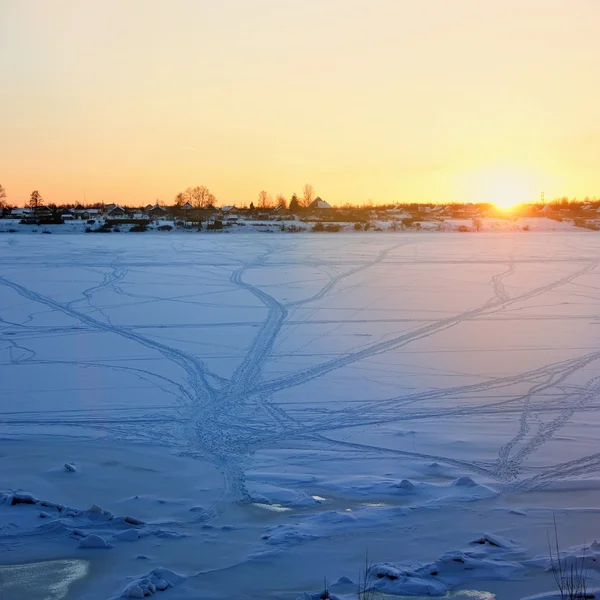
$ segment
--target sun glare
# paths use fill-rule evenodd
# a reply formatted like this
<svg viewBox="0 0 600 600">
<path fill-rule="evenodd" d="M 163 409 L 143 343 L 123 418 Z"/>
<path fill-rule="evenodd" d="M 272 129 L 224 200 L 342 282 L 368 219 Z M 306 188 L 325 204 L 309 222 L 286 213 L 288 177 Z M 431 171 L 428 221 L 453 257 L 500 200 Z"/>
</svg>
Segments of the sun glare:
<svg viewBox="0 0 600 600">
<path fill-rule="evenodd" d="M 521 182 L 514 180 L 504 180 L 495 182 L 490 185 L 487 195 L 486 201 L 502 209 L 510 209 L 527 200 L 528 195 L 526 186 Z"/>
<path fill-rule="evenodd" d="M 508 210 L 524 202 L 535 200 L 539 194 L 536 188 L 540 185 L 538 181 L 540 177 L 521 168 L 508 166 L 504 168 L 500 167 L 483 169 L 464 174 L 463 179 L 466 196 L 472 198 L 471 202 L 486 202 L 492 204 L 501 209 Z"/>
</svg>

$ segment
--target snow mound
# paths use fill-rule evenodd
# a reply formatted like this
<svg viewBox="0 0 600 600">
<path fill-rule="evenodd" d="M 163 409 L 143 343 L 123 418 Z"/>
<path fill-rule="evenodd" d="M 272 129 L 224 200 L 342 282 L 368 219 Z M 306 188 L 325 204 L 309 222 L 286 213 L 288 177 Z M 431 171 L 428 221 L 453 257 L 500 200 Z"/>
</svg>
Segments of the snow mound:
<svg viewBox="0 0 600 600">
<path fill-rule="evenodd" d="M 160 567 L 155 569 L 148 574 L 137 579 L 128 585 L 123 591 L 119 597 L 122 598 L 142 598 L 153 595 L 157 592 L 164 591 L 179 584 L 184 581 L 185 577 L 167 569 Z"/>
<path fill-rule="evenodd" d="M 522 549 L 513 541 L 502 536 L 488 533 L 484 533 L 482 536 L 470 542 L 470 545 L 475 546 L 477 545 L 486 547 L 486 549 L 495 549 L 498 551 L 502 551 L 505 553 L 521 553 Z"/>
<path fill-rule="evenodd" d="M 87 511 L 39 499 L 29 493 L 19 490 L 0 493 L 0 521 L 7 520 L 14 521 L 23 535 L 64 534 L 77 541 L 80 548 L 111 548 L 112 546 L 106 539 L 118 542 L 131 542 L 143 537 L 151 536 L 176 539 L 184 537 L 182 533 L 169 529 L 162 529 L 158 523 L 148 525 L 139 518 L 132 516 L 116 516 L 94 503 Z M 0 542 L 4 534 L 0 527 Z M 13 532 L 7 532 L 8 536 Z"/>
<path fill-rule="evenodd" d="M 508 555 L 520 550 L 513 542 L 502 537 L 489 534 L 485 534 L 471 543 L 481 547 L 474 549 L 450 551 L 444 554 L 436 561 L 428 564 L 400 563 L 401 564 L 384 563 L 372 565 L 367 573 L 368 587 L 382 592 L 399 595 L 443 596 L 456 586 L 465 584 L 473 580 L 492 579 L 511 579 L 517 574 L 524 571 L 524 567 L 519 563 L 507 559 Z"/>
<path fill-rule="evenodd" d="M 462 476 L 449 483 L 432 483 L 420 481 L 415 481 L 405 478 L 400 480 L 388 478 L 364 476 L 345 476 L 340 478 L 319 482 L 320 487 L 331 489 L 344 495 L 373 498 L 378 497 L 401 497 L 405 499 L 407 504 L 414 508 L 418 506 L 437 506 L 458 501 L 463 502 L 472 502 L 496 497 L 499 493 L 490 487 L 477 482 L 470 477 Z"/>
<path fill-rule="evenodd" d="M 267 528 L 262 538 L 268 545 L 283 546 L 290 546 L 309 541 L 334 535 L 349 528 L 356 530 L 362 528 L 375 528 L 388 523 L 392 520 L 408 515 L 411 510 L 400 507 L 381 507 L 367 507 L 356 512 L 335 510 L 307 515 L 299 515 L 299 521 L 295 523 L 290 523 Z"/>
<path fill-rule="evenodd" d="M 320 502 L 309 495 L 290 489 L 277 486 L 267 483 L 253 481 L 247 483 L 247 490 L 250 495 L 250 501 L 256 504 L 290 507 L 304 507 L 316 505 Z"/>
<path fill-rule="evenodd" d="M 561 595 L 559 591 L 555 591 L 557 592 L 552 592 L 539 594 L 525 597 L 521 598 L 521 600 L 561 600 Z M 592 600 L 600 598 L 600 588 L 586 590 L 585 600 Z"/>
<path fill-rule="evenodd" d="M 108 544 L 103 538 L 95 534 L 91 534 L 80 540 L 79 544 L 79 548 L 90 549 L 105 549 L 112 548 L 112 545 Z"/>
<path fill-rule="evenodd" d="M 576 546 L 560 551 L 560 559 L 566 571 L 570 571 L 570 569 L 589 571 L 593 570 L 600 572 L 600 544 L 597 540 L 588 545 Z M 527 565 L 542 568 L 547 571 L 552 571 L 552 558 L 547 554 L 539 555 L 526 562 Z M 554 559 L 556 562 L 556 553 Z"/>
<path fill-rule="evenodd" d="M 113 536 L 116 540 L 124 541 L 134 541 L 140 538 L 140 534 L 139 530 L 131 528 L 117 533 Z"/>
</svg>

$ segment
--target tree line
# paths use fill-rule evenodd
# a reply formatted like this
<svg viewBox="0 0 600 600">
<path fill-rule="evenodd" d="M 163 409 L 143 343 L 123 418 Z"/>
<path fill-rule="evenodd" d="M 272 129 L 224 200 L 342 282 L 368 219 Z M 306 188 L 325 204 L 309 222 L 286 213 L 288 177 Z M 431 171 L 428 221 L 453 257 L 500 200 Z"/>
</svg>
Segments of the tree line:
<svg viewBox="0 0 600 600">
<path fill-rule="evenodd" d="M 287 208 L 293 212 L 309 206 L 314 200 L 316 196 L 313 186 L 307 183 L 303 188 L 301 196 L 295 193 L 288 200 L 281 192 L 274 197 L 265 190 L 259 191 L 256 202 L 250 202 L 249 209 L 266 209 L 278 207 Z M 175 195 L 174 204 L 179 209 L 188 203 L 195 208 L 215 207 L 217 203 L 217 198 L 206 186 L 190 187 Z M 433 203 L 403 202 L 388 204 L 376 204 L 371 200 L 359 204 L 346 203 L 338 207 L 345 210 L 388 208 L 396 206 L 409 209 L 416 209 L 420 206 L 429 205 Z M 562 197 L 547 201 L 548 205 L 566 207 L 570 205 L 593 204 L 600 202 L 600 198 L 587 196 L 582 200 L 575 198 Z M 43 205 L 43 198 L 38 190 L 33 190 L 30 195 L 27 206 L 34 209 Z M 7 200 L 7 193 L 5 187 L 0 183 L 0 210 L 13 207 Z M 466 204 L 462 202 L 450 202 L 445 204 L 449 206 L 460 206 Z M 538 201 L 529 204 L 542 207 L 544 202 Z M 93 207 L 100 207 L 103 203 L 94 203 Z M 160 200 L 156 199 L 156 204 L 162 204 Z M 482 206 L 489 203 L 477 203 Z M 69 204 L 63 206 L 75 206 Z"/>
<path fill-rule="evenodd" d="M 265 190 L 259 191 L 255 206 L 260 209 L 273 208 L 279 206 L 293 210 L 308 206 L 315 199 L 315 191 L 311 184 L 305 184 L 301 197 L 295 193 L 290 197 L 289 202 L 283 194 L 277 194 L 274 200 L 272 195 Z M 205 185 L 190 187 L 181 192 L 177 193 L 174 199 L 174 205 L 179 208 L 188 204 L 195 208 L 215 207 L 217 203 L 217 198 Z M 35 209 L 42 205 L 43 199 L 39 191 L 35 190 L 30 194 L 27 206 Z M 5 188 L 0 183 L 0 209 L 12 207 L 6 202 L 7 194 Z M 250 208 L 254 208 L 255 204 L 251 201 Z M 161 202 L 156 200 L 157 205 Z"/>
</svg>

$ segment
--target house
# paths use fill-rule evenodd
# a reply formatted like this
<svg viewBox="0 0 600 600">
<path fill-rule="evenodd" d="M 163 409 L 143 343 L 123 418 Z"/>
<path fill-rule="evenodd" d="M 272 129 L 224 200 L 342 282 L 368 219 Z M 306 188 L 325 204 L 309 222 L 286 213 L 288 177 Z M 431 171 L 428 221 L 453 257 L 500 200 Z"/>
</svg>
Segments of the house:
<svg viewBox="0 0 600 600">
<path fill-rule="evenodd" d="M 164 218 L 167 214 L 167 210 L 163 207 L 157 204 L 155 204 L 145 211 L 148 216 L 152 218 Z"/>
<path fill-rule="evenodd" d="M 13 218 L 18 219 L 28 217 L 30 214 L 30 209 L 28 208 L 13 208 L 10 213 L 10 217 Z"/>
<path fill-rule="evenodd" d="M 117 205 L 113 205 L 115 206 L 107 212 L 107 215 L 111 218 L 119 218 L 123 217 L 127 214 L 125 210 L 121 207 Z"/>
<path fill-rule="evenodd" d="M 53 211 L 49 208 L 46 206 L 38 206 L 33 209 L 33 213 L 36 218 L 45 219 L 51 218 L 53 215 Z"/>
<path fill-rule="evenodd" d="M 70 211 L 66 211 L 61 214 L 62 221 L 70 221 L 74 220 L 74 216 Z"/>
<path fill-rule="evenodd" d="M 386 211 L 388 215 L 398 219 L 409 218 L 411 218 L 411 214 L 403 208 L 402 207 L 397 205 L 393 208 Z"/>
<path fill-rule="evenodd" d="M 324 210 L 331 210 L 334 208 L 330 204 L 323 200 L 319 197 L 316 197 L 309 205 L 307 208 L 309 210 L 315 210 L 319 211 Z"/>
<path fill-rule="evenodd" d="M 80 204 L 79 204 L 73 209 L 72 213 L 74 217 L 80 219 L 87 218 L 84 214 L 87 210 Z"/>
</svg>

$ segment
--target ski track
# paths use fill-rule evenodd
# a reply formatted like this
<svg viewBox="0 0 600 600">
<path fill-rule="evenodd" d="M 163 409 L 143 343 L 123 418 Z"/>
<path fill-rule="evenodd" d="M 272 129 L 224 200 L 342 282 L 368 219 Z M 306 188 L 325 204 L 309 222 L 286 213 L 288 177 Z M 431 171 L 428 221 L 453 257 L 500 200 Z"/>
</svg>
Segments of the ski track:
<svg viewBox="0 0 600 600">
<path fill-rule="evenodd" d="M 76 324 L 65 326 L 29 325 L 34 313 L 23 323 L 0 320 L 1 339 L 9 345 L 10 365 L 64 365 L 120 371 L 158 388 L 175 399 L 178 414 L 168 413 L 172 405 L 136 407 L 130 417 L 94 416 L 93 411 L 14 411 L 1 414 L 0 424 L 22 429 L 32 424 L 103 431 L 110 438 L 161 443 L 186 455 L 210 460 L 223 473 L 223 487 L 217 501 L 193 518 L 203 521 L 216 517 L 228 502 L 249 500 L 245 485 L 245 471 L 254 452 L 261 448 L 295 440 L 306 444 L 363 455 L 394 456 L 444 463 L 510 484 L 513 489 L 537 489 L 560 477 L 571 476 L 600 469 L 600 453 L 548 467 L 531 477 L 524 466 L 528 458 L 550 440 L 578 412 L 598 409 L 594 404 L 600 392 L 600 376 L 580 385 L 563 388 L 575 374 L 600 359 L 600 350 L 513 375 L 491 377 L 487 381 L 363 401 L 338 409 L 305 409 L 278 403 L 276 395 L 469 322 L 503 318 L 505 309 L 557 290 L 596 269 L 597 261 L 588 257 L 552 257 L 552 262 L 580 265 L 576 270 L 537 287 L 511 295 L 505 285 L 520 265 L 543 263 L 549 259 L 530 257 L 519 261 L 515 248 L 507 258 L 433 259 L 419 256 L 419 250 L 405 242 L 384 247 L 371 259 L 337 260 L 333 266 L 337 270 L 320 289 L 304 298 L 285 303 L 248 280 L 249 274 L 294 264 L 295 245 L 284 248 L 265 243 L 263 252 L 245 261 L 229 256 L 225 244 L 213 255 L 214 263 L 204 263 L 200 252 L 192 269 L 188 263 L 128 260 L 116 254 L 101 259 L 82 253 L 83 267 L 103 280 L 81 291 L 80 296 L 65 303 L 16 282 L 14 276 L 0 275 L 0 285 L 26 300 L 74 319 Z M 384 264 L 397 266 L 473 264 L 508 267 L 488 280 L 494 295 L 484 303 L 445 318 L 369 319 L 355 318 L 365 307 L 356 310 L 350 320 L 316 319 L 310 323 L 330 324 L 407 323 L 415 325 L 413 330 L 348 351 L 343 355 L 270 380 L 264 376 L 285 327 L 299 327 L 309 321 L 289 317 L 310 304 L 314 312 L 345 280 Z M 179 325 L 114 325 L 109 312 L 120 305 L 102 305 L 94 299 L 105 291 L 134 300 L 136 305 L 164 300 L 198 303 L 193 294 L 165 297 L 126 292 L 123 288 L 132 269 L 142 270 L 153 267 L 187 268 L 186 277 L 199 284 L 203 272 L 228 271 L 230 288 L 254 298 L 265 313 L 264 320 L 189 324 L 189 328 L 253 326 L 255 334 L 231 378 L 212 373 L 198 356 L 139 333 L 145 329 L 175 328 Z M 405 421 L 461 417 L 472 415 L 500 415 L 517 417 L 515 435 L 500 447 L 496 461 L 465 460 L 422 452 L 396 449 L 330 437 L 336 432 L 357 427 L 375 427 Z M 144 368 L 98 361 L 39 360 L 34 350 L 26 347 L 26 339 L 47 335 L 75 335 L 84 332 L 111 335 L 152 350 L 184 371 L 184 381 Z M 475 404 L 471 402 L 439 408 L 441 401 L 506 389 L 509 398 Z M 301 264 L 322 268 L 329 263 L 309 255 L 300 256 Z M 12 260 L 17 272 L 33 263 L 17 256 Z M 551 406 L 543 401 L 547 391 L 559 394 Z M 58 260 L 49 264 L 58 269 L 74 265 Z M 513 386 L 529 385 L 527 392 L 512 392 Z M 163 428 L 147 429 L 159 417 Z M 530 315 L 527 320 L 544 319 L 544 315 Z M 406 248 L 413 252 L 412 261 L 403 253 Z M 200 305 L 218 307 L 220 303 L 204 303 Z M 539 415 L 553 418 L 544 422 Z"/>
</svg>

